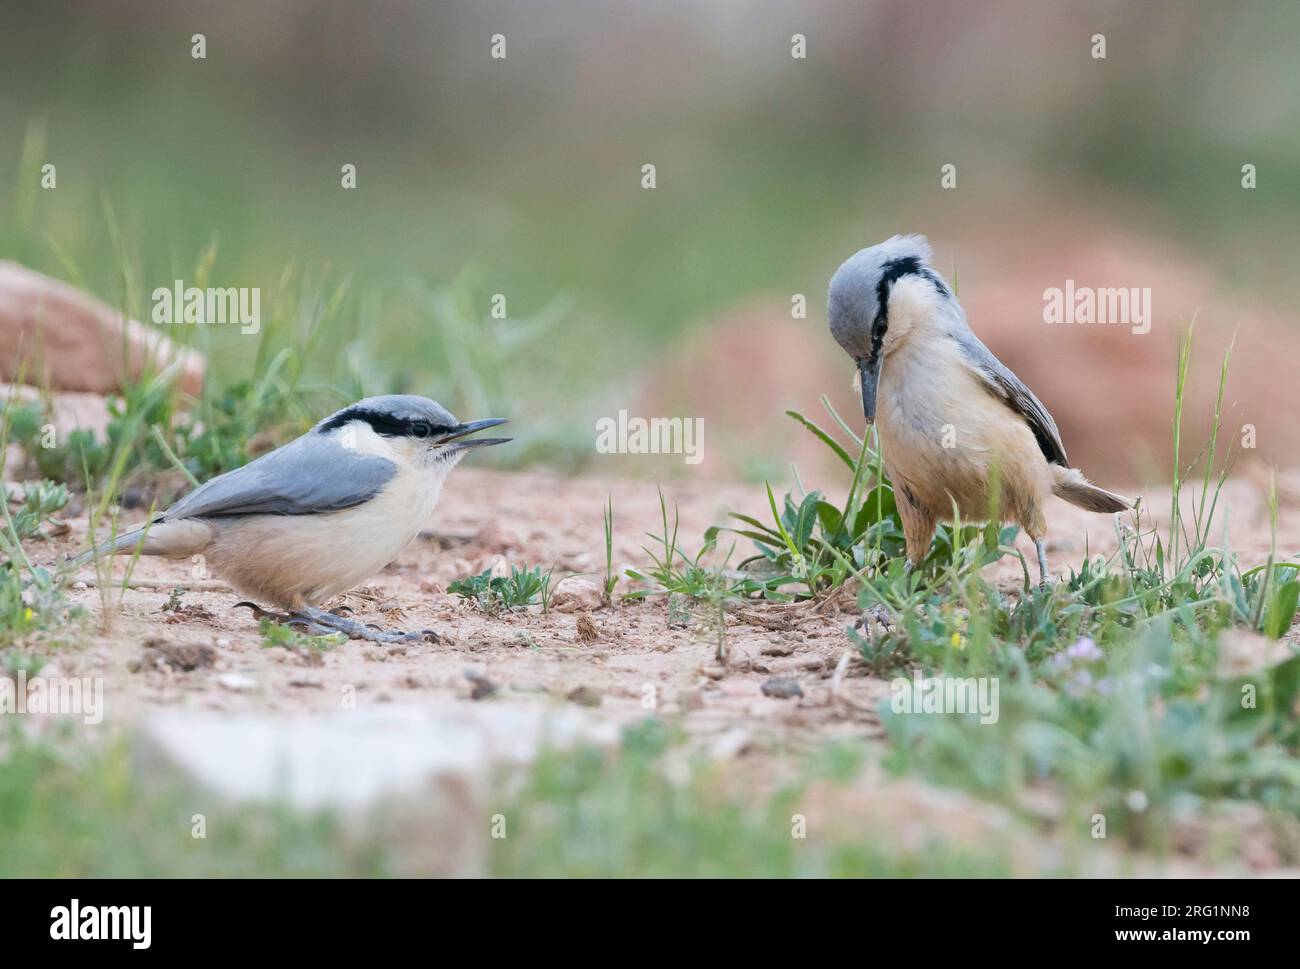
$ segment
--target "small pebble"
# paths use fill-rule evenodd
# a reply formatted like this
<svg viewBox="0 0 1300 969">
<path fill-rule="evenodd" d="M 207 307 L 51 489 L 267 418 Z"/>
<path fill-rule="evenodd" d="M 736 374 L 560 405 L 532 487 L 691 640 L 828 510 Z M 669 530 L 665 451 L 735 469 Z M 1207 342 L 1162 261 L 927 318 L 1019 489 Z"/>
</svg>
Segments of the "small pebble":
<svg viewBox="0 0 1300 969">
<path fill-rule="evenodd" d="M 567 693 L 566 699 L 582 706 L 591 707 L 601 706 L 602 696 L 598 690 L 585 686 L 580 686 Z"/>
<path fill-rule="evenodd" d="M 216 678 L 216 682 L 222 687 L 233 692 L 245 692 L 256 688 L 256 681 L 249 677 L 236 673 L 229 672 L 220 674 Z"/>
<path fill-rule="evenodd" d="M 792 678 L 774 677 L 762 683 L 761 690 L 764 695 L 775 698 L 786 699 L 804 696 L 803 691 L 799 683 Z"/>
<path fill-rule="evenodd" d="M 477 670 L 467 669 L 464 673 L 465 677 L 471 684 L 470 698 L 475 701 L 484 699 L 496 693 L 499 688 L 487 676 Z"/>
</svg>

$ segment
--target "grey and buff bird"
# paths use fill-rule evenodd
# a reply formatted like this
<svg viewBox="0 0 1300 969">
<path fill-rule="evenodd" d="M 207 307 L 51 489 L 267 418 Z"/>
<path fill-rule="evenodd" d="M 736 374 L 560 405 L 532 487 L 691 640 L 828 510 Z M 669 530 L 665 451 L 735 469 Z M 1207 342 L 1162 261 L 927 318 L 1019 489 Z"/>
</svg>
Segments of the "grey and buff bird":
<svg viewBox="0 0 1300 969">
<path fill-rule="evenodd" d="M 242 467 L 209 480 L 145 525 L 82 555 L 74 564 L 80 565 L 101 554 L 135 552 L 172 557 L 202 556 L 209 569 L 249 597 L 281 607 L 286 614 L 267 613 L 251 602 L 256 612 L 315 633 L 334 632 L 378 642 L 415 641 L 433 634 L 382 630 L 315 607 L 355 586 L 390 563 L 417 534 L 438 502 L 446 477 L 470 449 L 504 443 L 508 438 L 466 440 L 468 434 L 506 422 L 498 418 L 461 423 L 435 401 L 419 396 L 393 395 L 366 398 L 325 418 L 304 435 Z"/>
<path fill-rule="evenodd" d="M 1069 464 L 1055 421 L 1035 395 L 975 337 L 955 296 L 931 265 L 931 248 L 923 236 L 897 236 L 846 259 L 831 279 L 828 300 L 829 326 L 834 338 L 857 365 L 866 420 L 877 426 L 884 465 L 892 481 L 905 536 L 908 560 L 913 566 L 927 553 L 937 522 L 952 518 L 954 506 L 964 519 L 984 520 L 993 515 L 1018 522 L 1035 543 L 1042 582 L 1047 582 L 1045 502 L 1051 493 L 1092 512 L 1113 513 L 1132 508 L 1132 501 L 1095 486 Z"/>
</svg>

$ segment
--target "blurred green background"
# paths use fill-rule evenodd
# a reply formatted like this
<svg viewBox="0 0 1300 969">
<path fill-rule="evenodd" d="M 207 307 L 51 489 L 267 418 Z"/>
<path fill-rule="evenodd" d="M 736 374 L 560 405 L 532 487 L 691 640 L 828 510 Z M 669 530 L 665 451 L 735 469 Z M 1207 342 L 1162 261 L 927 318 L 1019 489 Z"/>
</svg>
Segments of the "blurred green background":
<svg viewBox="0 0 1300 969">
<path fill-rule="evenodd" d="M 1001 3 L 599 2 L 130 2 L 2 4 L 0 8 L 0 254 L 77 283 L 147 320 L 147 294 L 211 260 L 212 285 L 262 287 L 264 310 L 283 289 L 329 293 L 346 283 L 343 306 L 307 368 L 333 387 L 428 392 L 467 417 L 484 407 L 530 423 L 514 459 L 575 467 L 591 457 L 594 418 L 645 401 L 720 422 L 712 443 L 729 457 L 723 473 L 744 473 L 782 458 L 785 438 L 738 439 L 787 405 L 813 411 L 818 389 L 844 400 L 849 376 L 824 330 L 825 281 L 849 253 L 901 230 L 929 233 L 946 274 L 956 266 L 960 293 L 1006 270 L 1024 253 L 1105 226 L 1186 253 L 1194 272 L 1265 305 L 1293 332 L 1300 281 L 1293 269 L 1300 235 L 1300 6 L 1292 2 Z M 807 294 L 808 315 L 778 349 L 775 375 L 756 364 L 753 381 L 722 391 L 703 386 L 750 333 L 772 337 L 749 319 L 786 319 L 793 293 Z M 257 349 L 252 337 L 177 329 L 209 351 L 217 381 L 246 372 Z M 1054 402 L 1050 388 L 1041 395 L 1085 443 L 1089 411 Z M 682 358 L 702 357 L 698 376 L 661 391 Z M 36 169 L 57 165 L 57 190 L 35 190 Z M 1242 192 L 1242 162 L 1258 166 L 1259 189 Z M 939 166 L 958 165 L 958 189 L 940 188 Z M 489 319 L 493 293 L 507 296 L 508 319 Z M 356 164 L 357 188 L 342 189 L 340 167 Z M 641 188 L 642 164 L 657 166 L 657 188 Z M 791 57 L 793 34 L 807 36 L 807 58 Z M 506 59 L 489 56 L 495 33 L 506 35 Z M 1107 58 L 1090 56 L 1095 33 L 1106 34 Z M 191 57 L 193 34 L 206 35 L 206 59 Z M 726 337 L 709 345 L 706 334 L 726 317 Z M 303 320 L 276 320 L 286 342 Z"/>
</svg>

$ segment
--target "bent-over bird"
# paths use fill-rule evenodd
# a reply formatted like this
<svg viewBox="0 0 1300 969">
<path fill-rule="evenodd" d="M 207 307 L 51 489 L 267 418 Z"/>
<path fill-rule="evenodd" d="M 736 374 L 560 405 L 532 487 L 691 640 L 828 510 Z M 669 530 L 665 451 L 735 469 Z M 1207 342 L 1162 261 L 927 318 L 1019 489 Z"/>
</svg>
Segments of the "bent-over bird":
<svg viewBox="0 0 1300 969">
<path fill-rule="evenodd" d="M 1132 501 L 1095 486 L 1069 464 L 1056 424 L 1041 402 L 973 333 L 955 296 L 931 265 L 931 248 L 924 236 L 897 236 L 853 254 L 832 276 L 828 297 L 828 322 L 832 335 L 856 364 L 865 418 L 877 426 L 884 466 L 893 483 L 910 566 L 925 556 L 938 521 L 952 518 L 954 506 L 962 518 L 1015 520 L 1035 543 L 1042 582 L 1047 582 L 1045 501 L 1052 493 L 1086 510 L 1113 514 L 1133 507 Z"/>
</svg>

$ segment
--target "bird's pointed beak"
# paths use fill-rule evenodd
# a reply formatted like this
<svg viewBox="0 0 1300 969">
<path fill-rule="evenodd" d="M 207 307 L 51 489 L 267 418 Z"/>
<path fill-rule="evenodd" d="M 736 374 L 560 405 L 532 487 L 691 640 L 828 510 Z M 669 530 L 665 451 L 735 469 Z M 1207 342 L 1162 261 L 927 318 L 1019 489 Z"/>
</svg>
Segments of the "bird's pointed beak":
<svg viewBox="0 0 1300 969">
<path fill-rule="evenodd" d="M 883 355 L 878 353 L 868 358 L 857 358 L 856 362 L 859 370 L 864 416 L 868 424 L 874 424 L 876 412 L 876 400 Z"/>
<path fill-rule="evenodd" d="M 507 419 L 499 418 L 489 418 L 464 423 L 457 425 L 450 434 L 444 437 L 441 443 L 450 443 L 454 441 L 460 441 L 455 446 L 455 450 L 463 450 L 471 448 L 491 446 L 511 442 L 512 438 L 488 438 L 469 440 L 460 440 L 480 430 L 506 423 Z"/>
</svg>

